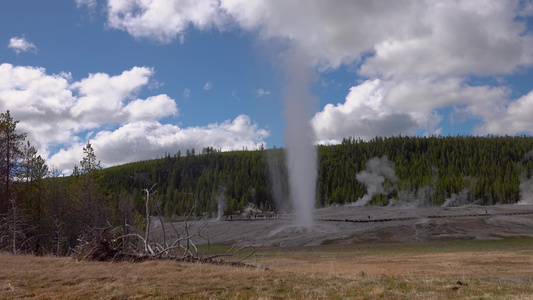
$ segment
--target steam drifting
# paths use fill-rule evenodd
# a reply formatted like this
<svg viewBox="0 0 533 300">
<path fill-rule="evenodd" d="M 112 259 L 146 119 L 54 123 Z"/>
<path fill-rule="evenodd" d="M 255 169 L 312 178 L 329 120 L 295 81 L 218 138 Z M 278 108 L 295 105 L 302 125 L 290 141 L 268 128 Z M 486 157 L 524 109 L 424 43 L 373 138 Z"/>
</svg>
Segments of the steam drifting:
<svg viewBox="0 0 533 300">
<path fill-rule="evenodd" d="M 224 211 L 226 207 L 226 187 L 224 186 L 220 186 L 218 190 L 218 191 L 217 195 L 215 199 L 217 204 L 217 216 L 216 221 L 221 220 L 222 216 L 224 215 Z"/>
<path fill-rule="evenodd" d="M 384 194 L 388 192 L 383 185 L 386 178 L 395 183 L 397 179 L 394 169 L 394 164 L 388 160 L 387 155 L 380 158 L 372 158 L 366 162 L 366 169 L 356 175 L 356 179 L 367 186 L 367 193 L 351 205 L 355 206 L 365 206 L 372 198 L 375 194 Z"/>
<path fill-rule="evenodd" d="M 520 200 L 516 203 L 519 205 L 533 205 L 533 177 L 528 178 L 526 173 L 524 169 L 520 177 L 520 183 L 519 187 L 520 193 Z M 533 160 L 533 149 L 525 154 L 523 159 L 526 160 Z"/>
<path fill-rule="evenodd" d="M 520 201 L 517 202 L 517 204 L 522 205 L 533 205 L 533 178 L 529 178 L 529 179 L 525 176 L 523 176 L 519 179 L 521 179 L 519 187 L 520 193 Z"/>
<path fill-rule="evenodd" d="M 287 165 L 289 174 L 290 198 L 296 213 L 297 221 L 299 225 L 308 226 L 313 224 L 313 214 L 315 199 L 317 171 L 317 159 L 316 146 L 314 145 L 315 137 L 309 121 L 317 101 L 309 92 L 310 75 L 313 74 L 308 65 L 304 55 L 302 55 L 293 49 L 286 59 L 286 70 L 287 84 L 284 89 L 284 94 L 285 108 L 284 117 L 286 124 L 286 128 L 283 139 L 287 147 Z"/>
</svg>

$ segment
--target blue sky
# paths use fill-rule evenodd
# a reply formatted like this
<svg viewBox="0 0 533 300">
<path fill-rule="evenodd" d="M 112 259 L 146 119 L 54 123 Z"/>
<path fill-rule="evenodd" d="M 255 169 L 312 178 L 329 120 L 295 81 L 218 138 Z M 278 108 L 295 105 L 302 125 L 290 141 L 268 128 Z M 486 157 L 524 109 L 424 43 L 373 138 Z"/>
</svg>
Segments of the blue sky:
<svg viewBox="0 0 533 300">
<path fill-rule="evenodd" d="M 442 135 L 531 134 L 533 126 L 533 6 L 532 1 L 509 0 L 505 1 L 474 0 L 454 1 L 350 1 L 170 0 L 166 1 L 72 0 L 43 1 L 25 0 L 0 0 L 0 111 L 9 110 L 48 163 L 67 173 L 83 156 L 81 148 L 89 139 L 104 167 L 154 157 L 194 148 L 198 151 L 208 146 L 224 150 L 255 149 L 263 143 L 267 148 L 286 146 L 291 137 L 287 130 L 295 116 L 286 113 L 295 97 L 310 129 L 314 143 L 338 143 L 343 137 L 354 136 L 368 139 L 375 136 L 408 135 Z"/>
</svg>

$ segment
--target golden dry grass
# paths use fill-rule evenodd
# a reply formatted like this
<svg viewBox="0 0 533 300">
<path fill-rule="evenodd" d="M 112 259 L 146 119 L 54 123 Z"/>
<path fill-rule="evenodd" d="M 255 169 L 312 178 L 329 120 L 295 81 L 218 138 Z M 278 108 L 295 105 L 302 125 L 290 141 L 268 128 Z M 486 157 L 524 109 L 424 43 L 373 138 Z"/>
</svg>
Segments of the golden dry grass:
<svg viewBox="0 0 533 300">
<path fill-rule="evenodd" d="M 455 299 L 533 299 L 533 250 L 529 243 L 520 247 L 512 246 L 478 250 L 467 247 L 466 251 L 432 245 L 410 251 L 408 244 L 390 244 L 381 248 L 370 246 L 364 249 L 353 246 L 326 246 L 315 248 L 265 249 L 248 262 L 269 268 L 241 268 L 169 261 L 149 261 L 141 263 L 120 263 L 78 262 L 71 258 L 0 255 L 0 298 L 5 299 L 241 299 Z"/>
</svg>

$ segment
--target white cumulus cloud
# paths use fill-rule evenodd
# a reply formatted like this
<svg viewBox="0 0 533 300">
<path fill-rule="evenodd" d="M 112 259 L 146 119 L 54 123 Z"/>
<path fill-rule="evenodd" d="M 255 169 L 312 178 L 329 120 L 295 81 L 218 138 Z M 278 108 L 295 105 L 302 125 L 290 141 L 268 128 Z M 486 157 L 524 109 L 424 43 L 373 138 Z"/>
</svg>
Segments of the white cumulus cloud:
<svg viewBox="0 0 533 300">
<path fill-rule="evenodd" d="M 71 109 L 71 115 L 84 122 L 90 123 L 97 122 L 104 122 L 111 119 L 118 120 L 123 120 L 124 116 L 122 110 L 125 101 L 130 100 L 137 91 L 148 84 L 149 78 L 153 75 L 153 71 L 149 68 L 139 67 L 135 67 L 130 70 L 126 71 L 119 75 L 113 76 L 103 73 L 92 74 L 78 82 L 71 84 L 71 88 L 78 92 L 79 97 Z"/>
<path fill-rule="evenodd" d="M 383 136 L 403 134 L 412 134 L 418 125 L 415 119 L 409 113 L 392 111 L 385 105 L 384 92 L 379 80 L 367 81 L 358 86 L 351 88 L 344 104 L 339 104 L 335 105 L 329 104 L 324 107 L 323 111 L 316 114 L 312 121 L 318 140 L 322 143 L 335 142 L 343 139 L 341 138 L 355 135 L 362 138 L 367 139 L 377 136 Z"/>
<path fill-rule="evenodd" d="M 263 141 L 269 134 L 266 130 L 258 128 L 257 124 L 253 124 L 248 116 L 240 115 L 237 118 L 220 123 L 215 123 L 204 126 L 182 128 L 178 126 L 169 124 L 162 124 L 156 121 L 139 121 L 126 123 L 116 130 L 111 131 L 103 130 L 97 133 L 91 141 L 97 155 L 104 166 L 115 165 L 145 159 L 152 159 L 167 153 L 175 154 L 179 151 L 184 154 L 187 149 L 195 149 L 199 151 L 205 147 L 211 147 L 225 151 L 246 149 L 257 149 Z M 60 164 L 68 167 L 78 163 L 83 144 L 78 143 L 57 153 L 50 158 L 50 163 Z"/>
<path fill-rule="evenodd" d="M 517 100 L 509 99 L 509 90 L 503 87 L 479 86 L 471 86 L 463 84 L 458 78 L 438 80 L 423 80 L 387 81 L 378 79 L 368 80 L 356 86 L 352 87 L 344 102 L 336 105 L 328 104 L 312 118 L 311 123 L 317 135 L 317 139 L 322 143 L 335 143 L 340 141 L 343 137 L 356 136 L 367 140 L 376 136 L 408 135 L 420 131 L 428 135 L 437 134 L 441 132 L 439 124 L 443 117 L 437 110 L 448 107 L 452 107 L 457 115 L 475 119 L 487 124 L 500 124 L 500 128 L 492 133 L 506 133 L 513 134 L 517 132 L 495 121 L 502 117 L 501 110 L 509 105 L 513 106 Z M 480 133 L 489 133 L 489 131 L 480 129 Z M 533 126 L 533 120 L 527 124 Z"/>
<path fill-rule="evenodd" d="M 25 37 L 12 37 L 9 42 L 8 47 L 12 49 L 18 54 L 22 52 L 35 52 L 37 51 L 37 47 L 32 43 L 28 41 Z"/>
<path fill-rule="evenodd" d="M 531 117 L 533 113 L 533 91 L 530 91 L 529 93 L 514 101 L 498 103 L 487 103 L 481 107 L 467 107 L 463 109 L 463 112 L 476 115 L 484 115 L 484 120 L 483 124 L 477 127 L 475 133 L 480 134 L 515 134 L 532 133 L 533 121 Z"/>
<path fill-rule="evenodd" d="M 182 0 L 160 1 L 148 0 L 133 0 L 129 1 L 117 0 L 108 0 L 107 4 L 108 18 L 108 23 L 110 27 L 124 30 L 137 38 L 145 38 L 154 39 L 160 42 L 167 43 L 178 37 L 183 43 L 184 33 L 190 25 L 203 29 L 213 27 L 220 27 L 225 21 L 225 17 L 220 11 L 218 4 L 219 0 L 202 0 L 198 1 Z"/>
<path fill-rule="evenodd" d="M 103 166 L 154 158 L 165 153 L 174 153 L 194 148 L 199 150 L 208 146 L 224 150 L 241 149 L 245 147 L 253 150 L 270 134 L 251 121 L 249 117 L 241 115 L 232 120 L 198 127 L 180 127 L 173 125 L 159 123 L 162 118 L 178 115 L 178 108 L 174 99 L 165 94 L 150 96 L 145 99 L 136 97 L 140 90 L 148 87 L 154 72 L 151 68 L 135 67 L 118 75 L 111 75 L 103 73 L 91 74 L 80 80 L 73 82 L 69 73 L 55 74 L 48 74 L 44 68 L 19 66 L 3 63 L 0 67 L 0 111 L 10 110 L 14 119 L 20 121 L 16 128 L 28 134 L 28 139 L 47 160 L 48 164 L 68 173 L 74 165 L 79 163 L 83 155 L 82 148 L 89 137 Z"/>
<path fill-rule="evenodd" d="M 178 111 L 177 107 L 173 99 L 172 99 L 167 95 L 160 95 L 156 96 L 149 97 L 145 100 L 139 99 L 134 100 L 124 107 L 124 111 L 127 115 L 127 120 L 131 121 L 148 120 L 157 120 L 164 117 L 171 115 L 176 115 Z"/>
</svg>

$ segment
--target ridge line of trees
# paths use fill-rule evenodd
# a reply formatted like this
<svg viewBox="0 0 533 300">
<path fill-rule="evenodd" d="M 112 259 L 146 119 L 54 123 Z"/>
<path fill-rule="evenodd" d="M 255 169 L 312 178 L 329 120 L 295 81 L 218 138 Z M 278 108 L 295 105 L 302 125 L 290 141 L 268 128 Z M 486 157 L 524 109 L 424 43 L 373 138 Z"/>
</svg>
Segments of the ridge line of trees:
<svg viewBox="0 0 533 300">
<path fill-rule="evenodd" d="M 132 226 L 144 231 L 146 222 L 146 197 L 142 189 L 157 185 L 149 209 L 160 217 L 175 218 L 190 213 L 204 217 L 260 210 L 286 212 L 291 210 L 284 149 L 261 149 L 250 151 L 222 152 L 209 147 L 202 150 L 201 155 L 189 150 L 184 157 L 179 151 L 175 155 L 167 154 L 161 158 L 138 162 L 102 169 L 90 142 L 83 148 L 84 156 L 71 176 L 63 177 L 57 168 L 50 168 L 26 138 L 26 134 L 16 131 L 16 122 L 8 111 L 0 114 L 0 249 L 14 253 L 66 255 L 77 245 L 79 236 L 96 228 L 114 226 L 126 234 Z M 371 190 L 370 183 L 361 179 L 363 172 L 369 172 L 369 162 L 377 157 L 394 176 L 373 175 L 383 177 L 379 191 L 368 196 L 370 205 L 385 205 L 416 201 L 417 205 L 442 205 L 455 198 L 462 198 L 457 204 L 474 203 L 484 205 L 516 203 L 526 197 L 533 172 L 533 138 L 526 136 L 490 136 L 418 137 L 399 136 L 385 138 L 377 137 L 369 141 L 348 137 L 339 145 L 318 146 L 318 177 L 316 185 L 316 207 L 352 203 L 366 196 Z"/>
</svg>

